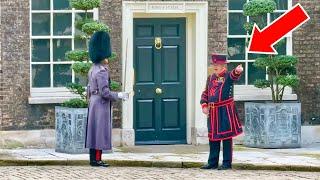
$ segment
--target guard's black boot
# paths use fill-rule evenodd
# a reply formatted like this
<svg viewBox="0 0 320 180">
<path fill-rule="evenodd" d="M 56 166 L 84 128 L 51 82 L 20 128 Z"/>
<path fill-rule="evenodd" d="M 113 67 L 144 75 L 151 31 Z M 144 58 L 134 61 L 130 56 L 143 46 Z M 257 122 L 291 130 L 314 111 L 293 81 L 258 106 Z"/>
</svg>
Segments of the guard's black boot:
<svg viewBox="0 0 320 180">
<path fill-rule="evenodd" d="M 96 154 L 95 156 L 96 152 L 95 149 L 90 149 L 89 152 L 90 161 L 90 165 L 93 166 L 96 162 Z"/>
<path fill-rule="evenodd" d="M 92 166 L 95 167 L 106 167 L 110 166 L 110 165 L 102 161 L 95 161 L 89 164 Z"/>
<path fill-rule="evenodd" d="M 97 161 L 98 166 L 105 167 L 111 166 L 110 165 L 102 161 Z"/>
<path fill-rule="evenodd" d="M 203 166 L 199 169 L 217 169 L 218 167 L 218 165 L 215 165 L 207 164 Z"/>
<path fill-rule="evenodd" d="M 222 165 L 217 169 L 220 170 L 228 170 L 232 169 L 232 166 L 230 165 Z"/>
</svg>

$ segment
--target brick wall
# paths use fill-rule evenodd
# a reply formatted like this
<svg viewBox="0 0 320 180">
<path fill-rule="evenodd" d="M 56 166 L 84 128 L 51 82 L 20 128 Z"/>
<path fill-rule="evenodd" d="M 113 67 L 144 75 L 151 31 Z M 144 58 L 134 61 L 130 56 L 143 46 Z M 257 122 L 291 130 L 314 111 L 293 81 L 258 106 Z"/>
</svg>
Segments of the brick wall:
<svg viewBox="0 0 320 180">
<path fill-rule="evenodd" d="M 300 99 L 302 103 L 302 118 L 304 124 L 320 124 L 320 61 L 320 6 L 319 1 L 311 0 L 293 0 L 294 4 L 300 3 L 309 14 L 311 19 L 305 24 L 293 33 L 293 54 L 299 58 L 298 70 L 298 74 L 301 80 L 300 87 L 297 92 Z"/>
<path fill-rule="evenodd" d="M 121 37 L 122 29 L 122 1 L 120 0 L 102 0 L 102 8 L 99 9 L 99 19 L 103 22 L 107 24 L 111 29 L 112 46 L 112 50 L 117 53 L 118 56 L 116 61 L 111 63 L 110 67 L 111 71 L 110 73 L 111 79 L 121 82 L 122 65 L 121 64 L 122 59 L 121 58 L 121 47 L 122 41 Z M 121 126 L 121 104 L 120 102 L 116 102 L 113 107 L 114 107 L 113 116 L 113 127 L 116 128 L 120 128 Z"/>
<path fill-rule="evenodd" d="M 29 0 L 1 0 L 1 55 L 2 70 L 0 82 L 0 107 L 2 114 L 0 129 L 1 129 L 26 127 L 30 110 L 30 106 L 28 105 L 29 85 L 29 12 Z"/>
</svg>

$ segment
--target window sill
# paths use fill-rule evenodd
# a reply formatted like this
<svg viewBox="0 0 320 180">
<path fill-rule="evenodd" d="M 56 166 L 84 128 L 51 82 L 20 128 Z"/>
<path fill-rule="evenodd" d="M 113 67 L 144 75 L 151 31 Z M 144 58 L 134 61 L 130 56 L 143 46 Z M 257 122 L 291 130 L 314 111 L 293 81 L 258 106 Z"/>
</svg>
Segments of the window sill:
<svg viewBox="0 0 320 180">
<path fill-rule="evenodd" d="M 234 97 L 235 101 L 265 101 L 272 100 L 271 90 L 268 88 L 264 89 L 260 89 L 255 87 L 252 85 L 238 85 L 234 86 Z M 284 100 L 289 100 L 293 101 L 297 100 L 297 95 L 293 93 L 291 88 L 286 88 L 284 92 L 283 99 Z"/>
<path fill-rule="evenodd" d="M 269 94 L 253 94 L 247 95 L 241 94 L 243 95 L 234 95 L 234 100 L 237 101 L 267 101 L 272 100 L 272 96 Z M 292 101 L 298 100 L 297 99 L 297 95 L 295 94 L 286 94 L 283 96 L 283 100 Z"/>
<path fill-rule="evenodd" d="M 74 97 L 29 97 L 28 100 L 29 104 L 35 105 L 38 104 L 58 104 L 63 103 L 63 102 L 72 98 L 76 98 L 76 96 Z"/>
<path fill-rule="evenodd" d="M 31 104 L 58 104 L 62 103 L 67 100 L 74 98 L 78 98 L 79 96 L 72 93 L 67 89 L 65 88 L 32 88 L 31 91 L 30 95 L 28 99 L 28 103 Z"/>
</svg>

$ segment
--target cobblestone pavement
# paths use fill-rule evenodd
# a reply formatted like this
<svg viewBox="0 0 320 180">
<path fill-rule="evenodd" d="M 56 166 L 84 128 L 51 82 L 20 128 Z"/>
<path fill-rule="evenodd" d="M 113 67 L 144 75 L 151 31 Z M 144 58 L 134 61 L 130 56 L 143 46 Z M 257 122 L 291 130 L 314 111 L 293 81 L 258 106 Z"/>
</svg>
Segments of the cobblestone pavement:
<svg viewBox="0 0 320 180">
<path fill-rule="evenodd" d="M 11 179 L 19 180 L 22 179 L 78 179 L 76 180 L 88 179 L 92 180 L 99 179 L 122 180 L 137 179 L 153 179 L 167 180 L 171 179 L 175 180 L 216 179 L 239 179 L 243 180 L 250 179 L 260 180 L 269 179 L 275 180 L 290 179 L 320 179 L 320 173 L 310 172 L 275 171 L 239 171 L 235 170 L 223 171 L 211 170 L 167 168 L 147 168 L 123 167 L 95 168 L 87 166 L 12 166 L 0 167 L 0 180 Z"/>
</svg>

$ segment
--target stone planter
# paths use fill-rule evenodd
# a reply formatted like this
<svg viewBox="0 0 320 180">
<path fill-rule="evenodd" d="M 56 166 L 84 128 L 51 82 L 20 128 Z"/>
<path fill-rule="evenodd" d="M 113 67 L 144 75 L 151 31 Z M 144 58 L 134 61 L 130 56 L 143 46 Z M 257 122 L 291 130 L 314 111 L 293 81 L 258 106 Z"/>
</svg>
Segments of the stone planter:
<svg viewBox="0 0 320 180">
<path fill-rule="evenodd" d="M 87 114 L 88 108 L 69 108 L 57 106 L 55 108 L 55 124 L 56 140 L 55 151 L 58 152 L 74 154 L 82 153 L 86 153 L 89 151 L 84 147 L 85 145 L 86 126 L 87 120 Z"/>
<path fill-rule="evenodd" d="M 245 130 L 244 145 L 248 147 L 267 148 L 297 148 L 301 146 L 301 104 L 296 102 L 272 103 L 261 103 L 245 102 Z"/>
</svg>

